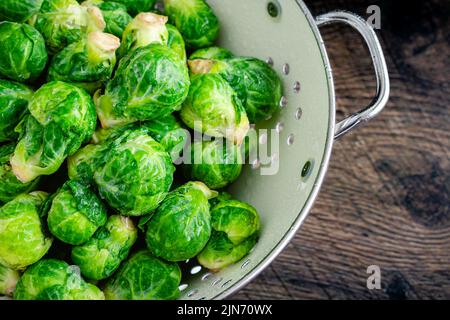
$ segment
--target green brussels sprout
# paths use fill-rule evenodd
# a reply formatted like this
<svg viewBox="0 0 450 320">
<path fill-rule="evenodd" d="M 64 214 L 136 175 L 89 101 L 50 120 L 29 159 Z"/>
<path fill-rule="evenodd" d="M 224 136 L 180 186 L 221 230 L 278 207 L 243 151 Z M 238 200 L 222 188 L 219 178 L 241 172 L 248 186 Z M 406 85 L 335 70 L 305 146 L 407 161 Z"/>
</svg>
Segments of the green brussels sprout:
<svg viewBox="0 0 450 320">
<path fill-rule="evenodd" d="M 102 161 L 102 157 L 106 152 L 105 146 L 99 145 L 89 144 L 68 158 L 68 174 L 70 179 L 74 180 L 78 180 L 83 182 L 87 184 L 93 184 L 94 180 L 94 174 L 98 163 Z"/>
<path fill-rule="evenodd" d="M 11 159 L 12 170 L 19 180 L 25 183 L 29 182 L 41 175 L 50 175 L 57 171 L 67 156 L 72 154 L 91 137 L 95 129 L 96 123 L 95 107 L 90 96 L 82 89 L 67 83 L 56 81 L 46 84 L 36 91 L 31 100 L 28 107 L 31 114 L 26 116 L 20 128 L 21 136 Z"/>
<path fill-rule="evenodd" d="M 217 197 L 212 198 L 209 200 L 210 210 L 211 210 L 218 204 L 223 201 L 230 200 L 232 200 L 232 195 L 227 192 L 223 191 L 217 195 Z"/>
<path fill-rule="evenodd" d="M 216 74 L 196 74 L 191 77 L 191 84 L 188 95 L 182 107 L 180 115 L 182 120 L 189 128 L 198 130 L 210 136 L 217 137 L 225 137 L 236 144 L 241 144 L 249 129 L 249 122 L 245 111 L 235 92 L 225 79 Z"/>
<path fill-rule="evenodd" d="M 123 126 L 110 128 L 101 128 L 94 133 L 93 138 L 93 143 L 100 144 L 106 141 L 115 139 L 128 130 L 133 130 L 140 129 L 144 131 L 163 146 L 166 151 L 170 154 L 172 159 L 174 162 L 178 160 L 189 138 L 189 132 L 183 128 L 177 119 L 173 115 L 169 115 L 160 119 L 138 123 L 135 123 Z M 77 165 L 71 166 L 76 170 Z M 77 177 L 77 174 L 72 175 Z"/>
<path fill-rule="evenodd" d="M 23 183 L 17 179 L 12 170 L 10 163 L 10 159 L 14 152 L 15 147 L 16 143 L 13 142 L 0 146 L 0 203 L 5 203 L 10 201 L 20 194 L 30 192 L 36 189 L 39 183 L 39 178 L 27 183 Z"/>
<path fill-rule="evenodd" d="M 42 212 L 42 207 L 43 203 L 47 197 L 47 194 L 43 192 L 32 192 L 34 193 L 20 195 L 0 208 L 0 264 L 16 270 L 23 269 L 41 259 L 48 251 L 52 243 L 52 238 L 48 237 L 43 231 Z"/>
<path fill-rule="evenodd" d="M 205 59 L 208 60 L 224 60 L 228 59 L 233 58 L 233 54 L 227 49 L 215 46 L 211 47 L 199 49 L 194 52 L 190 55 L 189 60 Z"/>
<path fill-rule="evenodd" d="M 10 268 L 4 266 L 0 264 L 0 296 L 12 296 L 20 276 L 19 272 Z"/>
<path fill-rule="evenodd" d="M 149 252 L 144 250 L 136 253 L 129 260 L 124 263 L 118 271 L 106 284 L 104 291 L 107 300 L 164 300 L 175 299 L 180 295 L 179 286 L 181 279 L 181 271 L 177 263 L 166 262 L 155 257 Z"/>
<path fill-rule="evenodd" d="M 115 215 L 108 218 L 106 225 L 97 230 L 93 237 L 81 246 L 77 246 L 72 249 L 72 259 L 75 264 L 79 266 L 82 274 L 87 278 L 95 280 L 99 280 L 104 279 L 112 275 L 119 266 L 122 261 L 128 256 L 130 250 L 137 238 L 137 231 L 131 219 L 123 216 Z"/>
<path fill-rule="evenodd" d="M 208 269 L 214 272 L 216 272 L 243 259 L 251 250 L 257 242 L 258 238 L 257 236 L 253 236 L 245 240 L 238 245 L 234 245 L 228 238 L 224 232 L 218 232 L 213 230 L 211 236 L 211 237 L 203 251 L 197 257 L 199 264 Z"/>
<path fill-rule="evenodd" d="M 17 133 L 13 130 L 21 120 L 27 111 L 28 104 L 34 92 L 26 86 L 18 83 L 0 79 L 0 143 L 17 138 Z"/>
<path fill-rule="evenodd" d="M 110 206 L 127 216 L 139 216 L 147 214 L 156 208 L 168 193 L 172 184 L 175 168 L 172 163 L 170 156 L 161 144 L 155 141 L 149 134 L 147 129 L 136 125 L 123 127 L 106 133 L 99 145 L 89 145 L 79 151 L 69 159 L 69 178 L 74 179 L 80 179 L 84 181 L 93 183 L 98 187 L 101 197 L 107 201 Z"/>
<path fill-rule="evenodd" d="M 105 23 L 101 11 L 96 7 L 86 7 L 82 6 L 75 0 L 44 0 L 39 13 L 32 18 L 31 22 L 42 35 L 45 39 L 49 53 L 54 54 L 58 52 L 69 45 L 82 39 L 87 33 L 95 31 L 103 31 L 105 27 Z"/>
<path fill-rule="evenodd" d="M 128 130 L 141 130 L 149 135 L 158 142 L 162 144 L 166 149 L 170 150 L 170 146 L 174 145 L 176 141 L 172 141 L 173 133 L 179 131 L 183 127 L 174 115 L 170 115 L 163 118 L 120 126 L 109 128 L 99 128 L 94 134 L 91 141 L 96 144 L 100 144 L 106 141 L 115 140 Z"/>
<path fill-rule="evenodd" d="M 255 208 L 244 202 L 236 200 L 227 200 L 223 199 L 211 209 L 211 217 L 212 235 L 205 248 L 198 256 L 198 260 L 201 265 L 211 270 L 217 271 L 229 265 L 237 262 L 247 255 L 257 242 L 260 229 L 260 218 Z"/>
<path fill-rule="evenodd" d="M 107 85 L 104 95 L 96 98 L 97 112 L 103 128 L 135 122 L 139 120 L 152 120 L 166 116 L 179 109 L 188 94 L 189 86 L 189 73 L 185 62 L 181 60 L 176 53 L 163 44 L 151 44 L 147 46 L 135 49 L 122 59 L 113 79 Z"/>
<path fill-rule="evenodd" d="M 217 231 L 225 232 L 229 240 L 234 244 L 239 244 L 247 238 L 259 232 L 260 228 L 260 219 L 258 213 L 254 207 L 244 202 L 236 200 L 223 200 L 212 209 L 211 214 L 211 220 L 212 228 Z"/>
<path fill-rule="evenodd" d="M 108 2 L 112 1 L 115 2 L 123 4 L 127 7 L 129 13 L 133 15 L 133 16 L 141 12 L 146 12 L 151 11 L 151 10 L 154 6 L 157 0 L 105 0 Z"/>
<path fill-rule="evenodd" d="M 184 172 L 188 179 L 201 181 L 207 185 L 210 189 L 220 189 L 225 187 L 236 180 L 240 176 L 242 169 L 242 155 L 239 147 L 235 145 L 231 145 L 221 140 L 214 141 L 198 141 L 193 143 L 190 148 L 191 159 L 190 164 L 184 164 Z"/>
<path fill-rule="evenodd" d="M 219 32 L 219 22 L 217 17 L 207 3 L 203 0 L 191 0 L 187 1 L 171 0 L 164 0 L 165 7 L 165 11 L 168 16 L 182 34 L 188 46 L 192 48 L 199 48 L 211 46 L 218 36 Z"/>
<path fill-rule="evenodd" d="M 142 125 L 147 131 L 149 135 L 159 142 L 170 155 L 173 162 L 177 162 L 189 138 L 189 132 L 181 126 L 181 125 L 178 121 L 173 115 L 169 115 L 169 116 L 144 123 Z"/>
<path fill-rule="evenodd" d="M 116 2 L 106 2 L 102 0 L 89 0 L 82 3 L 82 5 L 87 7 L 92 6 L 96 6 L 101 10 L 106 26 L 104 32 L 112 34 L 119 38 L 122 38 L 122 35 L 127 25 L 131 22 L 132 18 L 127 12 L 127 8 L 124 4 Z"/>
<path fill-rule="evenodd" d="M 242 102 L 247 113 L 249 119 L 253 124 L 266 119 L 273 115 L 279 108 L 280 101 L 282 96 L 282 84 L 280 79 L 277 74 L 267 63 L 257 59 L 244 57 L 245 58 L 234 58 L 216 63 L 210 72 L 219 72 L 229 83 L 233 88 Z"/>
<path fill-rule="evenodd" d="M 68 158 L 68 175 L 70 179 L 81 181 L 86 184 L 95 185 L 94 177 L 95 171 L 106 163 L 106 158 L 107 154 L 111 149 L 113 145 L 117 145 L 124 141 L 128 138 L 129 134 L 138 131 L 146 134 L 138 125 L 133 123 L 133 124 L 117 127 L 103 129 L 101 128 L 94 132 L 91 142 L 92 143 L 87 145 Z"/>
<path fill-rule="evenodd" d="M 2 0 L 0 3 L 0 21 L 25 22 L 35 14 L 38 12 L 42 4 L 43 0 Z"/>
<path fill-rule="evenodd" d="M 104 294 L 98 287 L 86 282 L 80 275 L 77 266 L 69 266 L 66 262 L 54 259 L 45 259 L 38 262 L 27 269 L 18 282 L 14 294 L 14 299 L 19 300 L 104 300 Z"/>
<path fill-rule="evenodd" d="M 48 77 L 49 81 L 59 80 L 74 84 L 92 93 L 101 87 L 111 77 L 116 61 L 115 51 L 120 47 L 120 40 L 116 37 L 110 34 L 96 31 L 89 33 L 87 37 L 77 42 L 73 43 L 55 55 L 52 60 L 50 65 Z"/>
<path fill-rule="evenodd" d="M 88 186 L 77 181 L 69 180 L 52 196 L 49 204 L 47 222 L 50 231 L 55 237 L 64 242 L 73 245 L 79 245 L 84 243 L 90 239 L 98 228 L 102 226 L 106 223 L 107 217 L 106 209 L 98 197 L 92 192 Z"/>
<path fill-rule="evenodd" d="M 207 186 L 200 182 L 190 182 L 170 192 L 158 208 L 147 225 L 146 240 L 149 250 L 156 256 L 169 261 L 183 261 L 196 256 L 204 247 L 208 241 L 211 233 L 210 217 L 208 199 L 215 196 L 216 192 L 210 190 Z"/>
<path fill-rule="evenodd" d="M 33 27 L 29 25 L 12 22 L 0 22 L 0 76 L 21 82 L 35 80 L 41 74 L 45 67 L 48 59 L 48 55 L 46 49 L 44 39 L 40 33 Z"/>
<path fill-rule="evenodd" d="M 174 26 L 166 23 L 166 27 L 168 31 L 168 38 L 167 43 L 168 47 L 174 51 L 178 54 L 182 61 L 186 61 L 187 59 L 185 43 L 183 38 L 181 34 L 178 29 Z"/>
<path fill-rule="evenodd" d="M 173 174 L 175 169 L 172 163 L 172 159 L 162 146 L 147 134 L 140 132 L 129 136 L 126 141 L 111 147 L 107 155 L 105 164 L 96 170 L 94 175 L 94 179 L 102 198 L 106 200 L 110 206 L 117 210 L 122 214 L 128 216 L 139 216 L 147 214 L 156 208 L 165 197 L 170 189 L 173 179 Z"/>
<path fill-rule="evenodd" d="M 126 27 L 123 33 L 121 46 L 118 52 L 119 56 L 123 57 L 134 49 L 146 46 L 153 43 L 165 44 L 166 46 L 169 34 L 166 25 L 168 18 L 163 16 L 152 13 L 139 13 Z"/>
</svg>

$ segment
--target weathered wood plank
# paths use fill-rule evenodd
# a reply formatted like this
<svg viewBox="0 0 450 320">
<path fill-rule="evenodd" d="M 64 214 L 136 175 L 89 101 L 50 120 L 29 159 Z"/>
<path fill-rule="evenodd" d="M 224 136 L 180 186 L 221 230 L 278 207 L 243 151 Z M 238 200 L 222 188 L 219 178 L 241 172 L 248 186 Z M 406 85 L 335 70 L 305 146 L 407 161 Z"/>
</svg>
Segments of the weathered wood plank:
<svg viewBox="0 0 450 320">
<path fill-rule="evenodd" d="M 306 1 L 315 15 L 335 9 L 346 9 L 363 14 L 368 6 L 375 3 L 380 5 L 383 18 L 380 33 L 392 79 L 392 95 L 388 106 L 380 117 L 337 142 L 326 181 L 316 204 L 304 225 L 287 249 L 254 281 L 232 298 L 239 299 L 261 299 L 265 298 L 286 299 L 329 299 L 450 298 L 450 87 L 449 63 L 450 59 L 450 3 L 446 1 L 408 1 L 407 5 L 400 1 L 322 0 Z M 334 70 L 340 117 L 356 110 L 369 102 L 375 89 L 369 57 L 358 36 L 349 27 L 333 26 L 322 29 Z M 366 285 L 366 267 L 376 264 L 382 268 L 382 290 L 367 290 Z"/>
</svg>

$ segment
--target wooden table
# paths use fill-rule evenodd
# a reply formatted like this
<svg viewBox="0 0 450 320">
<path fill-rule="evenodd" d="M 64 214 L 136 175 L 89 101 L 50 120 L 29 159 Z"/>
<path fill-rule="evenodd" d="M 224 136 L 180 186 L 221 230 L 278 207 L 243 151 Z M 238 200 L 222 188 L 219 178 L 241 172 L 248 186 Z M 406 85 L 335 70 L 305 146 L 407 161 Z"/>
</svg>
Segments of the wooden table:
<svg viewBox="0 0 450 320">
<path fill-rule="evenodd" d="M 385 52 L 391 76 L 392 92 L 390 102 L 381 116 L 336 143 L 328 175 L 315 206 L 303 226 L 289 246 L 261 275 L 232 298 L 239 299 L 418 299 L 450 298 L 450 77 L 450 2 L 442 0 L 401 2 L 392 0 L 379 1 L 353 0 L 308 0 L 307 3 L 314 15 L 336 9 L 346 9 L 367 16 L 366 9 L 371 4 L 380 4 L 382 16 L 382 28 L 379 33 Z M 374 91 L 373 74 L 365 48 L 356 33 L 347 27 L 333 26 L 321 29 L 333 65 L 338 99 L 339 118 L 369 103 Z M 367 290 L 367 268 L 370 264 L 381 267 L 381 290 Z"/>
</svg>

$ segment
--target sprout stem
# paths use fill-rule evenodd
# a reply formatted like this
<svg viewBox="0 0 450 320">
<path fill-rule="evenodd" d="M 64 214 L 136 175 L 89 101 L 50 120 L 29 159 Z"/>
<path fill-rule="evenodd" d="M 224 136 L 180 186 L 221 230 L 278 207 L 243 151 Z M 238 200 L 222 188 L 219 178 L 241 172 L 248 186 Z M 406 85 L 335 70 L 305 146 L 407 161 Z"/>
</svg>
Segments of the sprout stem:
<svg viewBox="0 0 450 320">
<path fill-rule="evenodd" d="M 167 33 L 166 24 L 168 20 L 168 17 L 151 13 L 139 13 L 127 28 L 135 29 L 136 35 L 136 47 L 142 47 L 154 42 L 161 43 L 161 41 L 166 42 L 168 37 Z"/>
<path fill-rule="evenodd" d="M 99 63 L 106 60 L 113 60 L 115 55 L 115 51 L 119 48 L 120 44 L 120 40 L 116 36 L 109 34 L 97 31 L 89 33 L 88 38 L 88 52 L 89 60 L 93 63 Z"/>
<path fill-rule="evenodd" d="M 192 74 L 206 74 L 210 72 L 215 62 L 213 60 L 201 59 L 195 59 L 193 60 L 189 60 L 188 63 Z"/>
<path fill-rule="evenodd" d="M 20 277 L 19 272 L 16 271 L 6 267 L 0 265 L 0 295 L 12 296 L 13 293 L 15 289 L 17 283 Z"/>
<path fill-rule="evenodd" d="M 102 31 L 106 28 L 106 24 L 104 20 L 103 15 L 100 9 L 94 6 L 89 6 L 88 8 L 87 6 L 88 24 L 88 32 L 97 31 Z"/>
<path fill-rule="evenodd" d="M 210 189 L 202 182 L 198 181 L 194 181 L 196 182 L 191 182 L 194 187 L 199 190 L 202 191 L 207 198 L 208 200 L 212 198 L 214 198 L 218 196 L 218 192 Z"/>
</svg>

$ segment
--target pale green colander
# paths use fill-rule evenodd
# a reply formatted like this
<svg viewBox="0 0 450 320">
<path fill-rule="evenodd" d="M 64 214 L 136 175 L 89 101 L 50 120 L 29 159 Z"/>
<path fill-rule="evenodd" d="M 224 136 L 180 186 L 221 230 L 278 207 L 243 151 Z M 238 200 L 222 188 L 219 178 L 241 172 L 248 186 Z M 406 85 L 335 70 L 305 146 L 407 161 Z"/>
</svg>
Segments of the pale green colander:
<svg viewBox="0 0 450 320">
<path fill-rule="evenodd" d="M 313 204 L 325 176 L 334 139 L 351 130 L 359 124 L 372 118 L 380 112 L 386 104 L 389 96 L 389 78 L 382 50 L 375 33 L 370 25 L 360 17 L 348 12 L 340 11 L 322 15 L 314 19 L 303 2 L 299 0 L 209 0 L 208 2 L 218 16 L 222 26 L 219 43 L 237 55 L 258 57 L 271 63 L 280 76 L 284 84 L 284 96 L 280 104 L 280 111 L 273 118 L 258 125 L 256 129 L 273 129 L 280 134 L 259 135 L 260 146 L 266 147 L 269 151 L 266 161 L 256 161 L 251 165 L 246 165 L 242 177 L 228 189 L 234 196 L 255 206 L 261 215 L 263 228 L 259 242 L 251 253 L 240 262 L 217 273 L 211 273 L 201 268 L 193 259 L 183 266 L 185 273 L 181 287 L 182 292 L 181 299 L 220 299 L 226 297 L 246 284 L 260 272 L 276 257 L 298 230 Z M 326 50 L 318 28 L 321 25 L 334 22 L 347 23 L 361 34 L 367 44 L 373 59 L 377 83 L 377 95 L 368 107 L 335 125 L 335 98 L 332 74 Z M 275 175 L 261 175 L 265 167 L 279 168 Z M 279 139 L 279 148 L 271 148 L 272 139 Z"/>
</svg>

